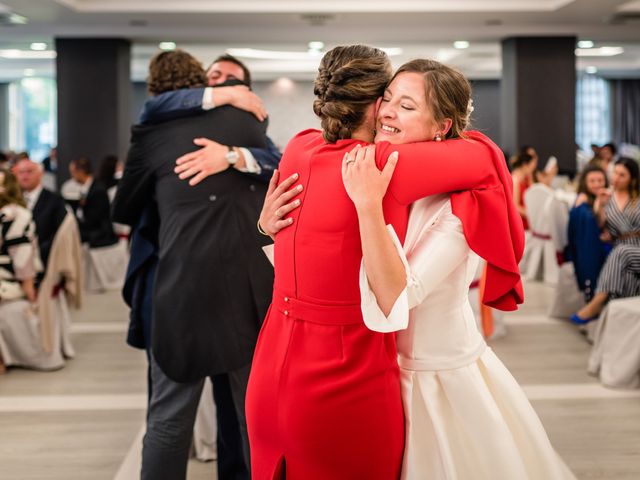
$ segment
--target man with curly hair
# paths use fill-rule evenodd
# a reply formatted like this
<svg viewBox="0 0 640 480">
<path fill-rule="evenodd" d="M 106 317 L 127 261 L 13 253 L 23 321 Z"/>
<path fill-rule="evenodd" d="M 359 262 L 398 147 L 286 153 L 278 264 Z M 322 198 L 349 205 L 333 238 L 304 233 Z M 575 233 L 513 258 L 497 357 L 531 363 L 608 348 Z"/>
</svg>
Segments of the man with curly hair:
<svg viewBox="0 0 640 480">
<path fill-rule="evenodd" d="M 157 204 L 158 257 L 151 303 L 151 340 L 148 346 L 151 390 L 143 449 L 142 479 L 184 480 L 195 416 L 205 377 L 222 378 L 228 386 L 233 420 L 242 437 L 240 465 L 224 465 L 225 444 L 219 445 L 218 476 L 221 480 L 248 478 L 248 445 L 244 412 L 244 399 L 251 360 L 261 322 L 270 302 L 274 271 L 260 249 L 266 240 L 256 232 L 255 226 L 267 187 L 255 176 L 229 164 L 224 170 L 205 179 L 193 188 L 174 173 L 176 158 L 194 150 L 193 138 L 209 138 L 222 145 L 242 145 L 254 148 L 266 148 L 265 124 L 248 112 L 229 106 L 159 123 L 134 125 L 131 146 L 113 206 L 113 221 L 136 226 L 153 199 Z M 147 89 L 156 96 L 183 88 L 189 89 L 207 86 L 207 77 L 199 62 L 186 52 L 178 50 L 158 54 L 151 60 Z"/>
<path fill-rule="evenodd" d="M 206 72 L 208 87 L 184 88 L 164 92 L 154 96 L 146 101 L 142 110 L 139 121 L 145 124 L 153 124 L 185 116 L 195 115 L 211 109 L 230 105 L 252 113 L 261 121 L 267 122 L 267 114 L 262 101 L 251 89 L 251 74 L 246 65 L 235 57 L 224 53 L 213 61 Z M 237 169 L 254 174 L 268 181 L 279 163 L 282 154 L 268 136 L 266 148 L 246 148 L 239 146 L 223 145 L 210 139 L 196 139 L 195 143 L 204 148 L 180 159 L 181 166 L 177 171 L 183 179 L 190 178 L 192 186 L 208 175 L 217 173 L 227 168 L 230 162 Z"/>
</svg>

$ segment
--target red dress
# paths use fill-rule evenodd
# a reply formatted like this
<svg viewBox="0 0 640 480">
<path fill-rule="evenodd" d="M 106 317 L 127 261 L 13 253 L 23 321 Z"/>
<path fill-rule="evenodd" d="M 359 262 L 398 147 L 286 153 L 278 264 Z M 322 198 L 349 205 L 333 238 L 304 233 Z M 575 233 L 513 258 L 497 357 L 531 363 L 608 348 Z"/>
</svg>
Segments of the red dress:
<svg viewBox="0 0 640 480">
<path fill-rule="evenodd" d="M 301 207 L 293 212 L 294 224 L 276 235 L 274 298 L 257 343 L 246 399 L 246 411 L 251 450 L 253 480 L 271 480 L 286 472 L 286 480 L 388 480 L 400 478 L 404 442 L 404 424 L 394 335 L 368 331 L 361 316 L 358 276 L 362 255 L 356 211 L 342 184 L 341 163 L 344 153 L 363 141 L 345 140 L 327 145 L 317 129 L 299 133 L 288 145 L 280 165 L 281 179 L 297 172 L 304 187 Z M 517 265 L 524 245 L 521 224 L 511 199 L 511 180 L 501 153 L 484 135 L 469 131 L 470 139 L 400 145 L 378 144 L 377 153 L 379 167 L 394 149 L 400 152 L 399 161 L 384 204 L 386 222 L 391 223 L 402 240 L 405 236 L 410 202 L 434 193 L 473 189 L 452 194 L 453 211 L 461 219 L 470 247 L 489 261 L 484 301 L 499 308 L 514 309 L 523 298 Z"/>
<path fill-rule="evenodd" d="M 525 203 L 524 199 L 525 193 L 531 185 L 531 183 L 528 179 L 519 182 L 519 192 L 518 205 L 523 208 L 525 208 Z M 527 216 L 522 214 L 520 214 L 523 224 L 525 231 L 530 229 Z"/>
</svg>

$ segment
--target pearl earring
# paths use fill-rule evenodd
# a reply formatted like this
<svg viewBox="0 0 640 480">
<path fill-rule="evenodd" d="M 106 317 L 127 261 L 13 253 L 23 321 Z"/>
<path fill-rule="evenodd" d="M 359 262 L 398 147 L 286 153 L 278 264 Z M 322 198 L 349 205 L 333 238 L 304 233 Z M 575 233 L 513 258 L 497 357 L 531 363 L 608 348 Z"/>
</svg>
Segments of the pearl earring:
<svg viewBox="0 0 640 480">
<path fill-rule="evenodd" d="M 438 131 L 438 133 L 436 133 L 434 139 L 436 142 L 440 142 L 442 139 L 441 135 Z"/>
</svg>

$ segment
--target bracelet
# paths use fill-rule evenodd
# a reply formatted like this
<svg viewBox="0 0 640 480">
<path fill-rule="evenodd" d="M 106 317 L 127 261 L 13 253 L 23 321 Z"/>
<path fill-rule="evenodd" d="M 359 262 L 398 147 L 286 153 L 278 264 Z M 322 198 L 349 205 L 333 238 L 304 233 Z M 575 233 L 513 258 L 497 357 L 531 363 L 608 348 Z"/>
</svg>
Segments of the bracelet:
<svg viewBox="0 0 640 480">
<path fill-rule="evenodd" d="M 257 229 L 259 233 L 265 236 L 269 236 L 270 238 L 270 235 L 263 230 L 260 224 L 260 220 L 258 218 L 257 225 Z"/>
</svg>

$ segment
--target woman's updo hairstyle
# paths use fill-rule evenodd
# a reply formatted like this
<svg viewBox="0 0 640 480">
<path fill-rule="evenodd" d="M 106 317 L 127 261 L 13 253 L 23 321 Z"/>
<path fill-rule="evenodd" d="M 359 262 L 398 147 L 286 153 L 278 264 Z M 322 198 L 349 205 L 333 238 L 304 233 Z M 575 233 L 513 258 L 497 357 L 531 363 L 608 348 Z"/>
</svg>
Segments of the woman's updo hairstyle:
<svg viewBox="0 0 640 480">
<path fill-rule="evenodd" d="M 334 143 L 338 140 L 351 138 L 352 132 L 362 125 L 366 108 L 382 96 L 391 76 L 391 64 L 387 56 L 382 50 L 364 45 L 337 46 L 323 56 L 314 85 L 314 93 L 317 97 L 313 105 L 314 113 L 320 118 L 324 137 L 327 142 Z"/>
<path fill-rule="evenodd" d="M 408 62 L 401 66 L 393 77 L 406 72 L 422 74 L 424 78 L 426 98 L 432 110 L 435 121 L 439 124 L 447 118 L 451 119 L 452 123 L 451 127 L 443 139 L 463 137 L 465 131 L 470 123 L 470 117 L 473 110 L 471 95 L 471 87 L 465 76 L 457 70 L 434 60 L 422 59 L 417 59 Z"/>
</svg>

